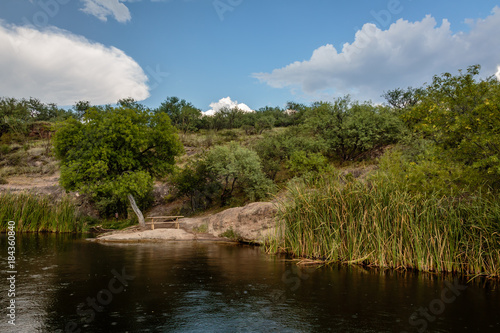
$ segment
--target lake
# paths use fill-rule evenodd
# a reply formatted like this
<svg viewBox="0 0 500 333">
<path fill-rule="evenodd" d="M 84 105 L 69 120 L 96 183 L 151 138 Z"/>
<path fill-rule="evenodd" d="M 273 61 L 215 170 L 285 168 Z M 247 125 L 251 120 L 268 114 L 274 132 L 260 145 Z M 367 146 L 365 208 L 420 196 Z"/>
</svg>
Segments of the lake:
<svg viewBox="0 0 500 333">
<path fill-rule="evenodd" d="M 104 244 L 87 241 L 84 236 L 56 234 L 18 235 L 16 253 L 16 326 L 7 324 L 7 314 L 9 280 L 2 278 L 0 283 L 2 310 L 1 332 L 422 332 L 500 332 L 500 292 L 498 282 L 476 280 L 466 285 L 467 279 L 448 276 L 338 265 L 302 268 L 283 256 L 268 255 L 259 247 L 224 243 L 192 242 Z M 3 233 L 0 237 L 2 253 L 2 276 L 7 276 L 7 238 Z"/>
</svg>

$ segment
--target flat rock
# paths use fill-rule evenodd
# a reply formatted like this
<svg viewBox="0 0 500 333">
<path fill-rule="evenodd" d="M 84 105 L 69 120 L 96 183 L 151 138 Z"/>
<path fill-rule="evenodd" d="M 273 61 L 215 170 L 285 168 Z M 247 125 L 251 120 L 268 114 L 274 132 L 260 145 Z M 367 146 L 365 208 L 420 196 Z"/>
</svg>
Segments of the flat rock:
<svg viewBox="0 0 500 333">
<path fill-rule="evenodd" d="M 182 240 L 195 240 L 196 236 L 193 234 L 181 229 L 156 229 L 154 230 L 149 230 L 137 231 L 122 233 L 117 233 L 105 234 L 95 240 L 100 241 L 130 241 L 153 240 L 167 240 L 171 241 Z"/>
<path fill-rule="evenodd" d="M 231 230 L 240 240 L 258 243 L 265 243 L 267 239 L 275 233 L 275 215 L 277 211 L 276 204 L 269 202 L 255 202 L 242 207 L 230 208 L 219 213 L 203 217 L 179 219 L 180 228 L 190 231 L 203 230 L 214 236 L 219 237 L 224 233 Z"/>
</svg>

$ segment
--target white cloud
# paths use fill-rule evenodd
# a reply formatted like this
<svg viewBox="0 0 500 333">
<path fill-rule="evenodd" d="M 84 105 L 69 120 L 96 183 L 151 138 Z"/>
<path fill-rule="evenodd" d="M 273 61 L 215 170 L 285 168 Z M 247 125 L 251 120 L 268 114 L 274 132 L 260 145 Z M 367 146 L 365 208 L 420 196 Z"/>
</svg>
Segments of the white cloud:
<svg viewBox="0 0 500 333">
<path fill-rule="evenodd" d="M 99 19 L 103 21 L 107 21 L 107 16 L 112 16 L 119 22 L 123 23 L 128 21 L 132 18 L 128 7 L 118 0 L 82 0 L 84 6 L 82 9 L 82 11 L 88 14 L 96 16 Z"/>
<path fill-rule="evenodd" d="M 236 108 L 244 112 L 255 112 L 249 107 L 243 103 L 239 103 L 239 105 L 237 101 L 232 101 L 230 97 L 220 99 L 218 102 L 214 102 L 209 105 L 211 108 L 210 110 L 203 112 L 203 115 L 211 116 L 218 112 L 222 109 L 224 108 L 231 109 L 236 109 Z"/>
<path fill-rule="evenodd" d="M 386 30 L 382 30 L 370 23 L 365 24 L 362 29 L 356 32 L 354 42 L 344 44 L 340 52 L 332 45 L 328 44 L 315 50 L 309 60 L 293 63 L 285 67 L 274 70 L 270 73 L 254 73 L 253 76 L 273 87 L 294 89 L 299 88 L 309 97 L 339 96 L 350 94 L 357 99 L 379 101 L 383 91 L 405 86 L 419 86 L 431 80 L 433 75 L 445 72 L 454 72 L 458 69 L 466 69 L 469 65 L 482 64 L 482 72 L 491 75 L 500 63 L 500 44 L 497 39 L 500 34 L 500 8 L 495 7 L 491 15 L 484 19 L 467 20 L 471 31 L 452 33 L 448 20 L 443 20 L 439 27 L 433 17 L 427 15 L 423 20 L 412 23 L 401 19 L 394 23 Z"/>
<path fill-rule="evenodd" d="M 4 96 L 20 98 L 36 97 L 46 102 L 52 102 L 62 105 L 71 105 L 80 100 L 87 100 L 94 104 L 115 103 L 119 98 L 132 97 L 137 100 L 142 100 L 149 97 L 149 89 L 146 83 L 148 79 L 140 66 L 131 58 L 119 49 L 88 41 L 84 38 L 56 28 L 52 28 L 40 31 L 25 27 L 5 26 L 0 21 L 0 72 L 2 76 L 0 83 L 0 93 Z"/>
<path fill-rule="evenodd" d="M 131 20 L 131 14 L 128 8 L 124 3 L 130 3 L 141 2 L 144 0 L 81 0 L 84 6 L 81 10 L 86 13 L 92 15 L 105 22 L 106 22 L 108 16 L 112 16 L 119 22 L 124 23 Z M 151 0 L 151 2 L 169 2 L 173 0 Z M 183 0 L 186 2 L 192 1 L 194 0 Z"/>
<path fill-rule="evenodd" d="M 497 69 L 499 70 L 496 72 L 496 76 L 499 81 L 500 81 L 500 67 L 499 65 Z"/>
</svg>

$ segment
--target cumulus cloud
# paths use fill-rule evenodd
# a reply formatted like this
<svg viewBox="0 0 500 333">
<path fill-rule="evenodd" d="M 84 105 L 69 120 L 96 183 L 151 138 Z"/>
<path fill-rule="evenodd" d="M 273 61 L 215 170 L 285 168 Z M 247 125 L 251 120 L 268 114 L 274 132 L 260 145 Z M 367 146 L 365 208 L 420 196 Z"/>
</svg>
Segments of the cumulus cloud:
<svg viewBox="0 0 500 333">
<path fill-rule="evenodd" d="M 496 76 L 499 81 L 500 81 L 500 66 L 498 66 L 498 71 L 496 72 Z"/>
<path fill-rule="evenodd" d="M 243 103 L 239 103 L 236 101 L 232 101 L 230 97 L 226 97 L 219 100 L 218 102 L 214 102 L 209 105 L 211 109 L 204 112 L 203 113 L 204 115 L 211 116 L 218 112 L 222 109 L 224 108 L 229 109 L 238 109 L 244 112 L 255 112 L 250 107 Z"/>
<path fill-rule="evenodd" d="M 47 102 L 52 102 L 62 105 L 71 105 L 80 100 L 87 100 L 94 104 L 115 103 L 119 98 L 132 97 L 137 100 L 143 100 L 149 97 L 149 89 L 147 85 L 147 76 L 139 65 L 122 51 L 113 47 L 107 47 L 101 44 L 91 42 L 82 37 L 54 28 L 39 31 L 27 27 L 7 26 L 0 22 L 0 72 L 2 76 L 0 83 L 0 91 L 3 96 L 20 98 L 35 97 Z"/>
<path fill-rule="evenodd" d="M 123 23 L 128 21 L 132 18 L 128 7 L 118 0 L 82 0 L 84 6 L 81 11 L 94 16 L 103 21 L 107 21 L 107 16 L 112 16 L 119 22 Z"/>
<path fill-rule="evenodd" d="M 433 75 L 445 72 L 454 72 L 458 69 L 466 69 L 469 65 L 482 64 L 483 73 L 493 74 L 500 63 L 500 44 L 497 39 L 500 34 L 500 8 L 496 7 L 486 19 L 467 20 L 471 31 L 453 33 L 448 20 L 443 20 L 439 26 L 433 17 L 427 16 L 420 21 L 412 22 L 401 19 L 394 23 L 386 30 L 382 30 L 372 23 L 367 23 L 355 35 L 354 42 L 344 44 L 340 52 L 332 45 L 328 44 L 315 50 L 309 60 L 295 62 L 285 67 L 276 69 L 269 73 L 253 73 L 254 77 L 275 88 L 299 88 L 308 96 L 341 96 L 349 93 L 358 99 L 380 101 L 380 95 L 385 91 L 399 87 L 418 86 L 430 81 Z"/>
</svg>

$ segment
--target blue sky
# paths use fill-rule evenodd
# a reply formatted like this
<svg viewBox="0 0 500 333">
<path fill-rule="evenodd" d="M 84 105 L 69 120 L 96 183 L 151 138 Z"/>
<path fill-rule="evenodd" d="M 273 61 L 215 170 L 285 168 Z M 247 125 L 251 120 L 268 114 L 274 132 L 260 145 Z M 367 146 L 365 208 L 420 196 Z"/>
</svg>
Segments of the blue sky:
<svg viewBox="0 0 500 333">
<path fill-rule="evenodd" d="M 33 97 L 60 105 L 71 105 L 80 100 L 88 100 L 94 104 L 114 103 L 120 98 L 131 96 L 150 107 L 156 107 L 170 95 L 185 99 L 204 111 L 219 104 L 237 101 L 255 109 L 267 106 L 283 106 L 289 101 L 307 103 L 317 100 L 330 100 L 348 93 L 358 100 L 382 101 L 380 96 L 384 91 L 398 87 L 419 86 L 431 80 L 433 75 L 479 63 L 483 66 L 483 76 L 496 74 L 500 65 L 500 11 L 496 1 L 376 0 L 356 1 L 296 0 L 1 0 L 0 8 L 0 96 Z"/>
</svg>

